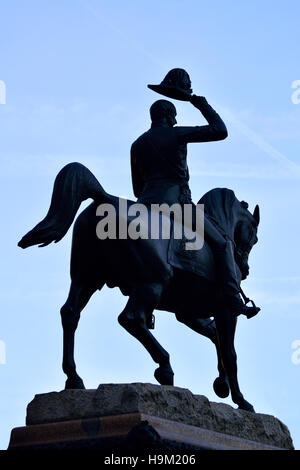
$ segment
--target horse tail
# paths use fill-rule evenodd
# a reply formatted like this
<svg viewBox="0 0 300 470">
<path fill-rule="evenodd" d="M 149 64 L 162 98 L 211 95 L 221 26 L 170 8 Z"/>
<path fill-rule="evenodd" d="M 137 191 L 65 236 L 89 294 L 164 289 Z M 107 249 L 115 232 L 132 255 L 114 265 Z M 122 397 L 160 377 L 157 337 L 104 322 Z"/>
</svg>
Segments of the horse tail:
<svg viewBox="0 0 300 470">
<path fill-rule="evenodd" d="M 52 242 L 56 243 L 62 239 L 67 232 L 71 225 L 82 201 L 91 198 L 96 201 L 103 202 L 109 199 L 109 195 L 105 191 L 93 174 L 83 165 L 79 163 L 71 163 L 62 168 L 55 179 L 50 207 L 45 218 L 31 230 L 19 241 L 18 246 L 26 248 L 37 244 L 42 247 L 46 246 Z"/>
</svg>

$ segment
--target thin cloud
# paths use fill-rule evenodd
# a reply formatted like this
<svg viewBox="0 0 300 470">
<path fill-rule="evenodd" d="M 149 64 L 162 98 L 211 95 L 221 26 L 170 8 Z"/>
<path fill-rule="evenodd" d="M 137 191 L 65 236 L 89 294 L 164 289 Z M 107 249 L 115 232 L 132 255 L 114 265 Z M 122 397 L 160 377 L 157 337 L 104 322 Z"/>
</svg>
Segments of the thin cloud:
<svg viewBox="0 0 300 470">
<path fill-rule="evenodd" d="M 272 159 L 277 162 L 292 175 L 298 177 L 300 176 L 300 166 L 295 163 L 280 152 L 273 146 L 269 143 L 261 136 L 254 131 L 246 125 L 238 118 L 227 108 L 218 108 L 222 110 L 222 115 L 225 116 L 227 121 L 233 125 L 255 145 Z"/>
</svg>

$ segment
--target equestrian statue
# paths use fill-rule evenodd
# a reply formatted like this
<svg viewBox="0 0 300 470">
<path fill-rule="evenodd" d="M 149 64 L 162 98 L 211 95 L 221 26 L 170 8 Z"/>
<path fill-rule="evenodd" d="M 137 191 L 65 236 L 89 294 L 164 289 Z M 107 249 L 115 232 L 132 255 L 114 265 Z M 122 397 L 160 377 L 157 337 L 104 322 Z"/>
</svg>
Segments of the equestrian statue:
<svg viewBox="0 0 300 470">
<path fill-rule="evenodd" d="M 173 312 L 177 319 L 198 333 L 210 339 L 216 347 L 219 374 L 213 385 L 215 393 L 223 399 L 229 395 L 240 409 L 254 412 L 254 408 L 244 397 L 240 390 L 237 375 L 237 358 L 234 346 L 237 317 L 242 314 L 251 319 L 260 309 L 252 302 L 252 306 L 247 305 L 249 301 L 241 289 L 241 283 L 249 274 L 248 256 L 257 240 L 257 231 L 260 218 L 258 204 L 251 214 L 245 201 L 239 201 L 232 190 L 225 188 L 217 188 L 207 192 L 195 205 L 192 201 L 189 185 L 189 172 L 187 162 L 187 143 L 221 141 L 227 137 L 227 130 L 223 121 L 203 97 L 192 94 L 190 77 L 184 69 L 172 69 L 159 85 L 148 85 L 149 88 L 167 97 L 189 102 L 198 109 L 207 121 L 207 125 L 185 127 L 176 125 L 176 108 L 171 102 L 164 99 L 157 100 L 150 108 L 151 128 L 136 139 L 131 148 L 131 168 L 133 191 L 137 201 L 126 200 L 127 216 L 120 209 L 120 198 L 106 192 L 92 173 L 81 163 L 70 163 L 59 172 L 55 180 L 50 207 L 46 217 L 21 239 L 18 246 L 25 248 L 34 245 L 44 246 L 62 239 L 71 226 L 82 201 L 91 198 L 92 202 L 77 218 L 74 225 L 71 254 L 71 284 L 68 297 L 61 310 L 63 333 L 63 370 L 67 376 L 65 389 L 81 389 L 85 386 L 77 372 L 74 357 L 74 339 L 81 313 L 93 294 L 105 285 L 119 288 L 129 300 L 118 318 L 119 323 L 145 347 L 158 367 L 153 375 L 161 385 L 174 385 L 174 376 L 168 352 L 160 345 L 150 330 L 154 328 L 154 310 Z M 169 218 L 173 230 L 170 237 L 125 237 L 115 236 L 99 237 L 97 230 L 99 222 L 105 218 L 104 211 L 98 211 L 99 207 L 112 208 L 116 217 L 116 228 L 132 223 L 130 211 L 136 204 L 145 205 L 150 222 L 153 205 L 177 205 L 181 207 L 190 206 L 192 215 L 191 228 L 195 231 L 197 207 L 202 204 L 205 212 L 203 242 L 201 249 L 189 251 L 183 248 L 182 241 L 174 237 L 174 216 Z"/>
</svg>

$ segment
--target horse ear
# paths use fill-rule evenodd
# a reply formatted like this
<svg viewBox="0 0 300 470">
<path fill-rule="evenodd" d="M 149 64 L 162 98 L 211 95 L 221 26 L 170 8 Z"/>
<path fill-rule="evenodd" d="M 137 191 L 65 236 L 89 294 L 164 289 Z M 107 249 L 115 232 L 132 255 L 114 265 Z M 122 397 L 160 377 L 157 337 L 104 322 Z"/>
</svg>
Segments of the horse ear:
<svg viewBox="0 0 300 470">
<path fill-rule="evenodd" d="M 260 212 L 259 205 L 256 205 L 255 210 L 254 208 L 253 216 L 256 221 L 257 225 L 259 225 L 260 219 Z"/>
</svg>

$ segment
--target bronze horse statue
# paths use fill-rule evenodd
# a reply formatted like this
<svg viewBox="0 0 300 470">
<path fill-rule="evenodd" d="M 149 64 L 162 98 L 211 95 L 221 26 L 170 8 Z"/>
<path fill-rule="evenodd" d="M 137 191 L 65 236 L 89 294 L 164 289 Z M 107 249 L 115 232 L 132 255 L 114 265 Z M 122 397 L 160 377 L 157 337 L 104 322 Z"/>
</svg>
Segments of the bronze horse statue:
<svg viewBox="0 0 300 470">
<path fill-rule="evenodd" d="M 74 356 L 74 338 L 81 312 L 93 294 L 104 286 L 119 287 L 123 294 L 130 298 L 118 318 L 119 323 L 143 345 L 158 365 L 154 375 L 161 385 L 173 385 L 173 373 L 168 352 L 161 346 L 150 331 L 153 310 L 162 310 L 175 313 L 177 320 L 210 339 L 216 345 L 219 375 L 214 383 L 214 390 L 219 397 L 224 398 L 231 392 L 232 401 L 241 409 L 254 412 L 253 406 L 245 400 L 239 388 L 237 376 L 237 358 L 234 346 L 234 341 L 237 318 L 226 306 L 217 280 L 213 253 L 206 241 L 197 255 L 201 275 L 176 267 L 169 262 L 168 255 L 170 240 L 162 239 L 98 239 L 96 229 L 99 218 L 96 214 L 97 206 L 107 203 L 115 207 L 118 220 L 118 198 L 107 193 L 89 170 L 78 162 L 67 165 L 58 173 L 54 185 L 50 208 L 45 218 L 21 239 L 18 246 L 25 248 L 37 244 L 44 247 L 52 242 L 57 242 L 67 233 L 83 200 L 90 198 L 94 201 L 79 215 L 74 224 L 71 257 L 71 283 L 69 295 L 61 311 L 64 341 L 63 354 L 63 370 L 67 376 L 66 389 L 81 389 L 85 386 L 76 371 Z M 259 222 L 259 208 L 257 205 L 253 214 L 249 211 L 247 203 L 239 201 L 231 190 L 217 188 L 205 194 L 198 202 L 205 205 L 205 211 L 233 243 L 235 250 L 235 258 L 241 281 L 249 274 L 248 256 L 257 239 L 257 229 Z M 127 201 L 129 206 L 135 202 Z"/>
</svg>

